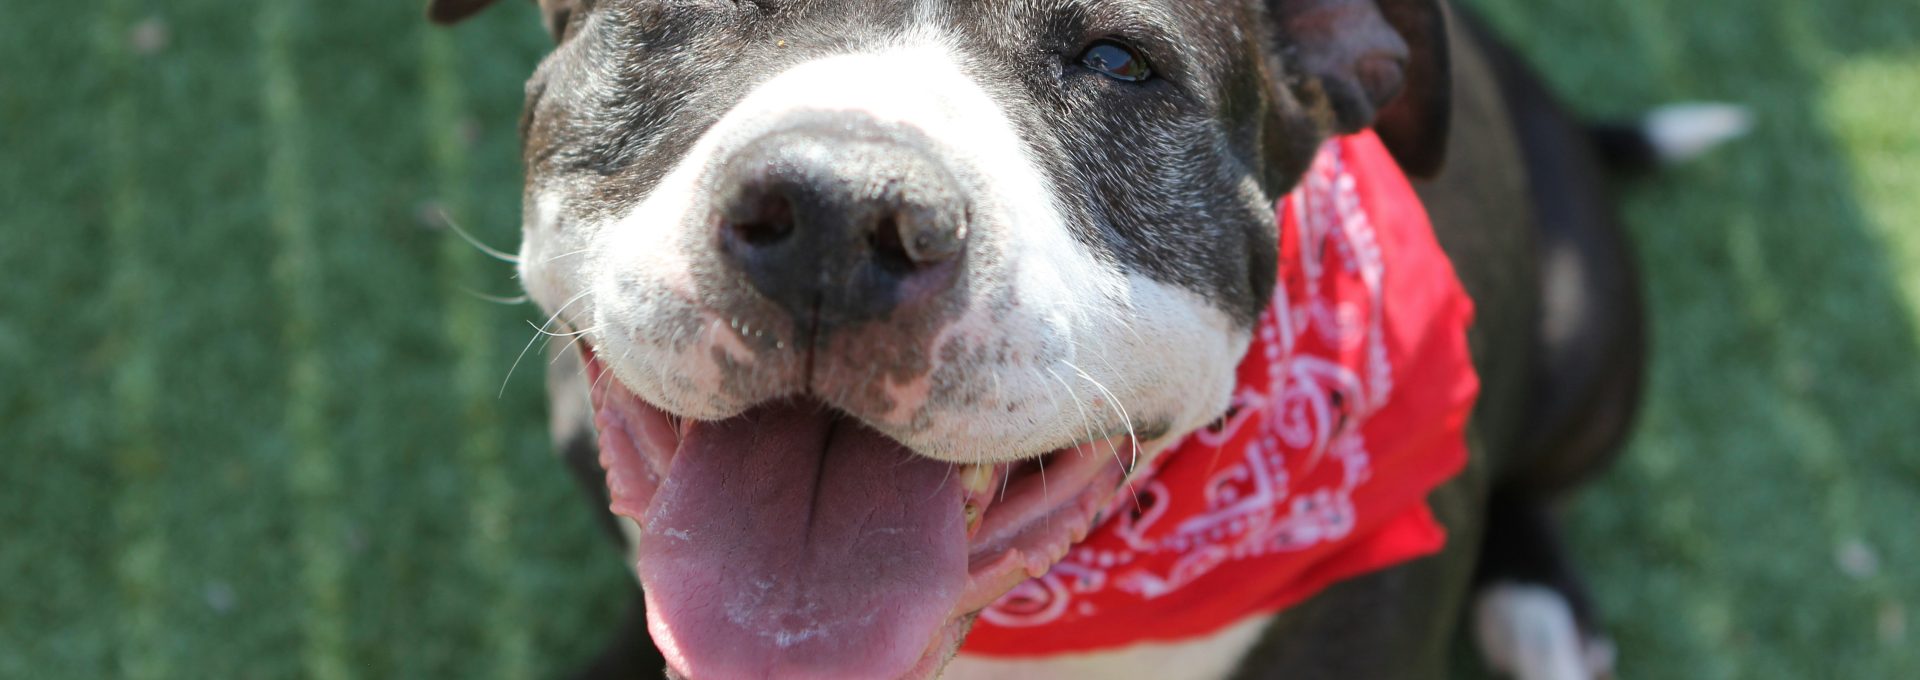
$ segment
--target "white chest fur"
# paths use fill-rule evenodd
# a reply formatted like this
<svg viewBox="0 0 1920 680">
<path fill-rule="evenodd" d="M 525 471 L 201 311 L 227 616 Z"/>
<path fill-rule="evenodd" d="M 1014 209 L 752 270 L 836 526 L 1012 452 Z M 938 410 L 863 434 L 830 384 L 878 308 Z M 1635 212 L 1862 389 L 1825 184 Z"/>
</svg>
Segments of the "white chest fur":
<svg viewBox="0 0 1920 680">
<path fill-rule="evenodd" d="M 1262 616 L 1236 624 L 1211 637 L 1183 643 L 1142 645 L 1113 652 L 1061 656 L 1030 660 L 1011 660 L 961 655 L 951 662 L 941 677 L 945 680 L 1059 680 L 1063 679 L 1134 680 L 1213 680 L 1227 677 L 1256 642 L 1272 617 Z"/>
</svg>

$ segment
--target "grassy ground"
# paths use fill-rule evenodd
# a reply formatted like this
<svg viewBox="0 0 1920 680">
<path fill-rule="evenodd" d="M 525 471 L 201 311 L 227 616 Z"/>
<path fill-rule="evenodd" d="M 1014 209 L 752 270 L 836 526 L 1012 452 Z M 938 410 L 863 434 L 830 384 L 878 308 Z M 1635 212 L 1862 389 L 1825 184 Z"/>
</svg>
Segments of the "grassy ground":
<svg viewBox="0 0 1920 680">
<path fill-rule="evenodd" d="M 437 216 L 442 209 L 492 243 L 513 243 L 518 213 L 515 128 L 520 86 L 544 42 L 524 2 L 449 34 L 425 27 L 413 2 L 104 0 L 88 3 L 14 3 L 0 30 L 0 309 L 0 678 L 536 677 L 589 651 L 624 574 L 544 448 L 537 365 L 501 384 L 527 337 L 530 309 L 485 303 L 465 291 L 512 295 L 510 271 L 451 239 Z M 1920 678 L 1920 407 L 1920 6 L 1908 0 L 1480 1 L 1583 111 L 1619 115 L 1680 97 L 1744 101 L 1762 116 L 1753 140 L 1628 192 L 1626 209 L 1642 245 L 1656 322 L 1653 390 L 1630 458 L 1571 510 L 1574 534 L 1634 678 Z"/>
</svg>

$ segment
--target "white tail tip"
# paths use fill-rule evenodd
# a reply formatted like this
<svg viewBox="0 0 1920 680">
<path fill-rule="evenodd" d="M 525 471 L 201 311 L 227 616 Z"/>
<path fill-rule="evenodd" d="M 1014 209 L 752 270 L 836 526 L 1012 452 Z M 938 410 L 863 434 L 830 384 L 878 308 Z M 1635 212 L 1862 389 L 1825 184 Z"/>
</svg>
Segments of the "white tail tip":
<svg viewBox="0 0 1920 680">
<path fill-rule="evenodd" d="M 1648 113 L 1642 120 L 1642 130 L 1661 161 L 1670 164 L 1691 160 L 1718 146 L 1747 134 L 1753 128 L 1753 116 L 1745 106 L 1720 103 L 1681 103 L 1658 108 Z"/>
</svg>

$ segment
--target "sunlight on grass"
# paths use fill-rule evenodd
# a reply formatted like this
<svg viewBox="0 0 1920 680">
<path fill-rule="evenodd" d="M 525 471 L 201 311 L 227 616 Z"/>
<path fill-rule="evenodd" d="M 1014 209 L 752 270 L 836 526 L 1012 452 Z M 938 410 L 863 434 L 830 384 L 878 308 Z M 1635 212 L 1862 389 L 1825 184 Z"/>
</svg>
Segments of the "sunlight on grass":
<svg viewBox="0 0 1920 680">
<path fill-rule="evenodd" d="M 1859 58 L 1838 64 L 1831 71 L 1822 109 L 1831 131 L 1842 143 L 1858 187 L 1858 195 L 1872 231 L 1883 243 L 1895 271 L 1914 334 L 1920 337 L 1920 53 Z"/>
</svg>

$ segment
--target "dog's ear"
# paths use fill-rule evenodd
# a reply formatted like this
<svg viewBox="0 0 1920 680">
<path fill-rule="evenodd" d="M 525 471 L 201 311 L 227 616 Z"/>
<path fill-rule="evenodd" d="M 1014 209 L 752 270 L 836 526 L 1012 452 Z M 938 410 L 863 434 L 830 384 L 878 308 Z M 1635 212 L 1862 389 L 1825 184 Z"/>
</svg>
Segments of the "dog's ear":
<svg viewBox="0 0 1920 680">
<path fill-rule="evenodd" d="M 1438 172 L 1445 158 L 1449 124 L 1451 84 L 1446 9 L 1440 0 L 1265 0 L 1294 65 L 1307 77 L 1301 83 L 1317 87 L 1331 113 L 1333 133 L 1346 134 L 1373 127 L 1407 174 L 1430 177 Z"/>
<path fill-rule="evenodd" d="M 590 5 L 592 0 L 536 0 L 541 12 L 544 25 L 556 41 L 564 39 L 573 19 L 585 6 Z M 450 25 L 464 20 L 493 4 L 496 0 L 430 0 L 428 8 L 428 18 L 438 24 Z"/>
</svg>

